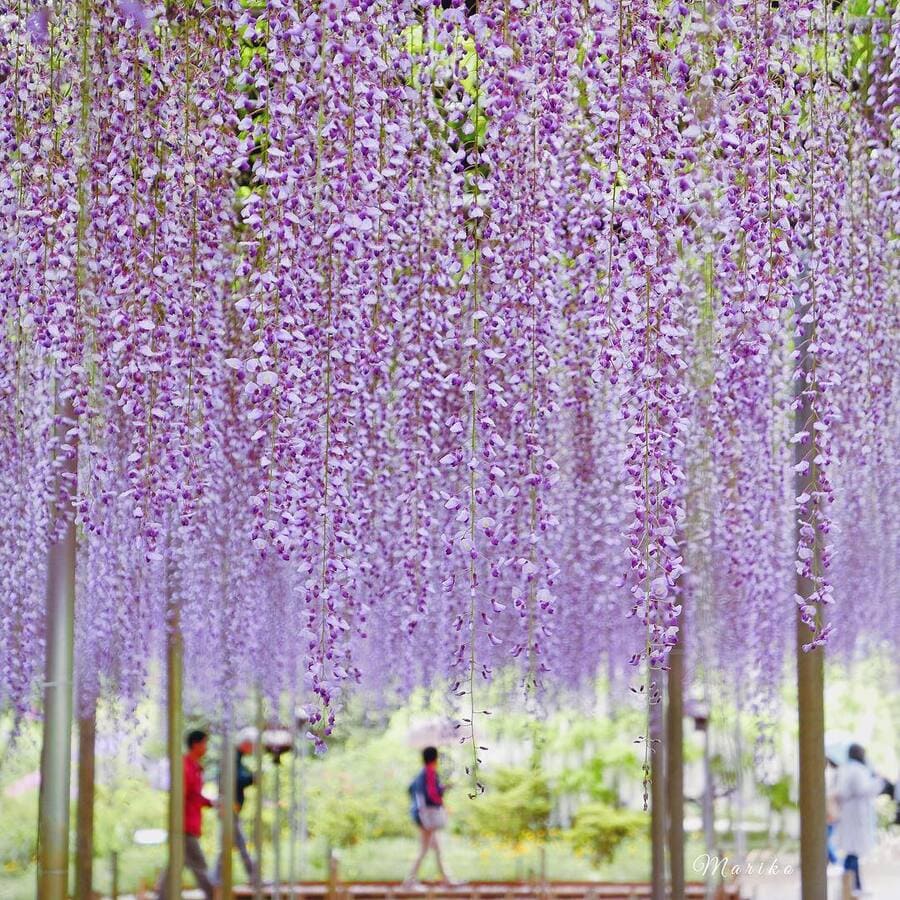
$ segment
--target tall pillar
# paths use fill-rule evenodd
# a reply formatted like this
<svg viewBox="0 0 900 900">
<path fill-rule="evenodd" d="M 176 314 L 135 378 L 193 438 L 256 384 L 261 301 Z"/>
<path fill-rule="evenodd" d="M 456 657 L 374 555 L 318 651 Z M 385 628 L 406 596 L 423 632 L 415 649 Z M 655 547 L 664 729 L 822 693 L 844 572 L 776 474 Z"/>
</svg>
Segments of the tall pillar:
<svg viewBox="0 0 900 900">
<path fill-rule="evenodd" d="M 702 820 L 704 836 L 705 852 L 711 856 L 717 854 L 715 830 L 715 786 L 712 768 L 712 759 L 709 724 L 709 717 L 702 720 L 700 728 L 703 733 L 703 778 L 704 786 L 702 798 Z"/>
<path fill-rule="evenodd" d="M 235 814 L 234 809 L 234 801 L 236 790 L 236 755 L 232 730 L 231 712 L 227 711 L 223 736 L 222 756 L 220 763 L 221 777 L 219 810 L 221 826 L 221 846 L 222 862 L 220 888 L 221 886 L 221 900 L 233 900 L 233 859 Z"/>
<path fill-rule="evenodd" d="M 281 900 L 281 800 L 280 796 L 281 790 L 281 757 L 278 753 L 273 756 L 275 767 L 275 783 L 274 787 L 275 803 L 273 830 L 274 872 L 274 881 L 272 889 L 273 900 Z"/>
<path fill-rule="evenodd" d="M 293 886 L 297 881 L 297 863 L 298 821 L 298 793 L 297 786 L 299 749 L 297 745 L 298 737 L 298 725 L 295 712 L 292 724 L 292 748 L 290 768 L 289 829 L 289 848 L 288 871 L 289 883 Z M 292 708 L 296 711 L 296 702 Z"/>
<path fill-rule="evenodd" d="M 263 800 L 263 734 L 265 730 L 264 709 L 262 690 L 257 688 L 256 719 L 257 739 L 255 747 L 255 792 L 254 825 L 253 829 L 255 852 L 257 857 L 253 883 L 255 900 L 262 900 L 263 892 L 262 872 L 263 866 L 263 824 L 262 820 Z"/>
<path fill-rule="evenodd" d="M 827 827 L 824 773 L 825 769 L 824 732 L 824 652 L 821 647 L 805 653 L 801 646 L 809 641 L 809 629 L 800 619 L 798 611 L 797 632 L 797 669 L 799 736 L 798 746 L 799 762 L 800 865 L 801 869 L 802 900 L 820 900 L 827 895 Z"/>
<path fill-rule="evenodd" d="M 76 827 L 75 900 L 92 900 L 93 886 L 92 882 L 93 868 L 93 836 L 95 788 L 96 703 L 94 700 L 87 714 L 79 718 L 77 818 Z"/>
<path fill-rule="evenodd" d="M 799 604 L 796 619 L 796 665 L 797 671 L 799 736 L 798 740 L 801 890 L 802 900 L 819 900 L 827 896 L 827 825 L 825 795 L 824 650 L 821 646 L 807 652 L 802 649 L 811 639 L 810 628 L 802 621 Z M 814 353 L 811 349 L 815 325 L 814 316 L 808 315 L 813 307 L 798 293 L 795 308 L 797 327 L 797 370 L 794 433 L 807 432 L 810 439 L 795 444 L 795 495 L 809 497 L 808 507 L 814 509 L 821 501 L 818 488 L 816 411 L 812 400 L 818 388 L 816 381 Z M 812 579 L 798 571 L 794 588 L 800 603 L 807 603 L 818 589 Z M 814 571 L 819 569 L 822 537 L 817 524 L 813 522 L 814 529 L 812 566 Z M 798 506 L 795 512 L 795 537 L 799 545 L 805 519 L 813 519 Z"/>
<path fill-rule="evenodd" d="M 683 610 L 679 627 L 679 642 L 669 653 L 666 729 L 666 755 L 669 863 L 671 878 L 670 897 L 674 900 L 683 900 L 685 887 L 684 852 L 683 730 L 684 662 L 685 619 Z"/>
<path fill-rule="evenodd" d="M 184 775 L 182 741 L 183 725 L 183 644 L 178 606 L 171 598 L 171 588 L 170 584 L 169 621 L 168 625 L 166 662 L 167 672 L 167 750 L 170 780 L 168 803 L 168 851 L 167 898 L 181 898 L 182 872 L 184 864 Z"/>
<path fill-rule="evenodd" d="M 663 698 L 661 689 L 659 697 L 651 701 L 649 738 L 652 742 L 651 763 L 651 894 L 652 900 L 666 900 L 666 807 L 665 758 L 666 752 L 663 727 Z M 661 677 L 662 673 L 654 673 Z"/>
<path fill-rule="evenodd" d="M 45 672 L 43 703 L 44 713 L 38 831 L 37 887 L 40 900 L 66 900 L 68 892 L 68 868 L 73 698 L 73 655 L 76 555 L 76 534 L 72 501 L 77 488 L 77 441 L 70 434 L 77 426 L 71 399 L 65 399 L 56 420 L 57 464 L 55 523 L 58 527 L 51 534 L 48 555 L 46 613 Z"/>
<path fill-rule="evenodd" d="M 744 746 L 742 722 L 743 702 L 743 692 L 739 683 L 736 688 L 735 751 L 738 762 L 736 773 L 736 781 L 734 793 L 734 814 L 732 818 L 732 826 L 735 836 L 735 854 L 737 864 L 743 867 L 747 860 L 747 843 L 745 813 L 745 784 L 744 761 Z"/>
</svg>

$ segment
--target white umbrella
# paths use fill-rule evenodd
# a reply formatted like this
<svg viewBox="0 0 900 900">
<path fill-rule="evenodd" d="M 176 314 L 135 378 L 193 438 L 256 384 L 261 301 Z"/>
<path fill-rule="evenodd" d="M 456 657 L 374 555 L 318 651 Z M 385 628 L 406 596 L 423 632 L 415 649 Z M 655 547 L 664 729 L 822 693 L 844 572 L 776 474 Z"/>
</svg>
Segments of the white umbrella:
<svg viewBox="0 0 900 900">
<path fill-rule="evenodd" d="M 412 724 L 407 734 L 407 744 L 412 748 L 420 750 L 430 746 L 437 747 L 453 743 L 458 735 L 452 721 L 445 719 L 431 719 L 429 720 L 421 720 Z"/>
<path fill-rule="evenodd" d="M 246 726 L 237 733 L 235 740 L 235 745 L 238 746 L 245 743 L 249 743 L 255 747 L 257 741 L 259 736 L 259 732 L 257 728 L 253 726 Z"/>
<path fill-rule="evenodd" d="M 829 732 L 825 737 L 825 753 L 827 758 L 837 765 L 842 765 L 847 762 L 849 747 L 855 742 L 847 732 Z"/>
</svg>

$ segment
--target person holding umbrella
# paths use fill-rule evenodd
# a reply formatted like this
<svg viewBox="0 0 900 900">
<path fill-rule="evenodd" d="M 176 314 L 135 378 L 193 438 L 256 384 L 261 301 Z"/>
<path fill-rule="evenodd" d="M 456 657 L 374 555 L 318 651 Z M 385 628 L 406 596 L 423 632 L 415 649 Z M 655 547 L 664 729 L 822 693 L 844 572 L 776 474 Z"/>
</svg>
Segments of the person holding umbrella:
<svg viewBox="0 0 900 900">
<path fill-rule="evenodd" d="M 234 844 L 239 852 L 249 880 L 253 883 L 256 876 L 256 864 L 250 855 L 240 819 L 240 813 L 244 804 L 246 789 L 255 784 L 255 775 L 244 762 L 244 757 L 254 752 L 258 736 L 256 728 L 248 727 L 240 732 L 235 750 L 236 755 L 234 811 Z M 220 884 L 223 860 L 221 853 L 216 866 L 216 883 Z"/>
<path fill-rule="evenodd" d="M 875 799 L 884 789 L 886 781 L 868 768 L 863 747 L 854 743 L 848 749 L 847 762 L 840 767 L 835 795 L 839 806 L 836 834 L 838 844 L 845 856 L 844 871 L 852 873 L 856 897 L 862 893 L 859 859 L 875 845 Z"/>
</svg>

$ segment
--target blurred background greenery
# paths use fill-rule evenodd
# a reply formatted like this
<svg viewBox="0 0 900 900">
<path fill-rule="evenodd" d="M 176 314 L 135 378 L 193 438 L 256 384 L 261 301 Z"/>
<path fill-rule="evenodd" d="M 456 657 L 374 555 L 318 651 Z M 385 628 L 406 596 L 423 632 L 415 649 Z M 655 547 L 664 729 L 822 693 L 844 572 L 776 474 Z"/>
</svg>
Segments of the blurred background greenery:
<svg viewBox="0 0 900 900">
<path fill-rule="evenodd" d="M 545 699 L 543 708 L 524 709 L 509 685 L 496 684 L 484 701 L 492 710 L 479 775 L 486 791 L 472 800 L 471 748 L 451 739 L 442 746 L 441 767 L 451 819 L 444 841 L 447 866 L 455 877 L 474 880 L 647 880 L 650 866 L 649 815 L 643 809 L 642 744 L 646 711 L 639 698 L 623 705 L 602 681 L 591 697 Z M 281 763 L 281 871 L 307 880 L 325 878 L 327 853 L 338 853 L 341 877 L 347 880 L 398 880 L 405 876 L 418 845 L 406 788 L 421 764 L 414 735 L 418 723 L 441 720 L 447 709 L 446 697 L 421 693 L 397 710 L 356 697 L 344 712 L 326 753 L 316 757 L 311 744 L 293 760 L 288 754 Z M 110 891 L 112 853 L 118 853 L 119 889 L 128 893 L 153 884 L 165 861 L 165 803 L 164 733 L 159 709 L 150 703 L 129 714 L 105 705 L 99 715 L 95 815 L 95 888 Z M 796 832 L 793 710 L 787 688 L 783 703 L 763 720 L 719 702 L 712 706 L 710 771 L 716 796 L 716 850 L 734 852 L 734 787 L 738 770 L 743 770 L 746 796 L 742 823 L 748 848 L 774 847 L 790 853 Z M 0 795 L 3 799 L 3 825 L 0 829 L 0 897 L 7 900 L 34 898 L 39 723 L 25 720 L 12 741 L 12 719 L 0 717 Z M 866 744 L 877 769 L 893 761 L 896 711 L 879 702 L 876 661 L 850 672 L 832 667 L 829 680 L 829 728 L 842 727 Z M 705 850 L 699 815 L 702 774 L 702 735 L 686 726 L 687 860 Z M 262 787 L 263 871 L 271 879 L 276 811 L 273 761 L 265 756 Z M 212 736 L 205 769 L 209 793 L 215 794 L 222 745 L 214 722 L 188 715 L 185 727 L 208 726 Z M 218 824 L 213 812 L 205 813 L 204 842 L 211 866 L 217 854 Z M 251 788 L 242 819 L 252 839 L 255 792 Z M 288 702 L 271 717 L 291 721 Z M 296 811 L 293 843 L 288 819 Z M 745 739 L 733 740 L 739 726 Z M 236 875 L 244 876 L 236 855 Z"/>
</svg>

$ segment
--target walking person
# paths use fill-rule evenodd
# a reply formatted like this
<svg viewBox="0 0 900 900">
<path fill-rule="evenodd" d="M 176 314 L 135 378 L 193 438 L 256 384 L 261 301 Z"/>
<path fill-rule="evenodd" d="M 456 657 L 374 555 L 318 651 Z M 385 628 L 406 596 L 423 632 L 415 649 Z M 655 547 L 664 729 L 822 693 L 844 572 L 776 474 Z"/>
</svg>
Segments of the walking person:
<svg viewBox="0 0 900 900">
<path fill-rule="evenodd" d="M 187 751 L 183 758 L 184 784 L 184 864 L 192 873 L 206 900 L 213 900 L 214 893 L 205 858 L 200 842 L 202 831 L 202 812 L 204 808 L 217 806 L 215 802 L 203 795 L 203 768 L 201 763 L 207 751 L 208 734 L 201 730 L 193 730 L 186 736 Z M 167 874 L 164 870 L 157 892 L 159 900 L 167 900 Z"/>
<path fill-rule="evenodd" d="M 457 883 L 451 881 L 444 870 L 438 833 L 447 825 L 447 817 L 443 802 L 445 788 L 438 777 L 437 766 L 438 753 L 435 747 L 426 747 L 423 752 L 424 766 L 408 788 L 411 798 L 411 815 L 420 832 L 420 849 L 409 876 L 403 883 L 406 888 L 423 888 L 418 879 L 418 873 L 421 865 L 429 851 L 433 850 L 442 883 L 449 885 Z"/>
<path fill-rule="evenodd" d="M 836 832 L 837 842 L 844 855 L 844 871 L 852 874 L 855 896 L 863 896 L 859 861 L 875 844 L 875 815 L 874 800 L 884 790 L 885 780 L 871 771 L 866 764 L 864 748 L 857 744 L 852 744 L 848 751 L 848 761 L 839 769 L 836 793 L 839 806 L 839 813 Z"/>
<path fill-rule="evenodd" d="M 257 739 L 256 729 L 249 728 L 243 730 L 240 734 L 236 748 L 234 815 L 234 844 L 240 854 L 249 881 L 253 883 L 256 876 L 256 864 L 249 852 L 245 835 L 240 820 L 240 813 L 244 804 L 246 789 L 255 784 L 255 775 L 244 762 L 244 757 L 254 752 Z M 216 867 L 216 884 L 221 883 L 221 876 L 223 859 L 220 853 Z"/>
</svg>

